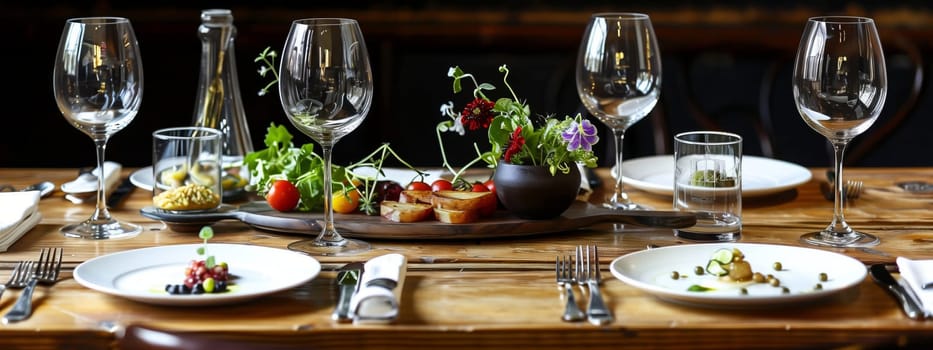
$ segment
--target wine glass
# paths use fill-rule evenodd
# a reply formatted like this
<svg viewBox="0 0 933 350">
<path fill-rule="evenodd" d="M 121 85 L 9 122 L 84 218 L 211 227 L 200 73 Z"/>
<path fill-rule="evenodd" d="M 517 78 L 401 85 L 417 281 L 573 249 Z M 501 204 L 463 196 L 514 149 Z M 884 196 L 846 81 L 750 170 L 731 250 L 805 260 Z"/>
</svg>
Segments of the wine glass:
<svg viewBox="0 0 933 350">
<path fill-rule="evenodd" d="M 870 127 L 880 114 L 885 100 L 887 87 L 885 60 L 877 31 L 873 19 L 861 17 L 816 17 L 808 20 L 798 48 L 793 75 L 793 94 L 799 114 L 810 127 L 828 139 L 834 151 L 835 184 L 834 189 L 834 215 L 831 223 L 824 230 L 806 234 L 801 237 L 802 242 L 814 245 L 840 247 L 869 246 L 879 244 L 878 238 L 872 235 L 856 231 L 847 224 L 843 215 L 843 158 L 845 147 L 850 140 Z"/>
<path fill-rule="evenodd" d="M 301 19 L 293 22 L 284 48 L 280 68 L 279 92 L 283 108 L 290 121 L 300 131 L 313 139 L 321 146 L 324 165 L 324 216 L 321 233 L 314 240 L 304 240 L 291 243 L 287 248 L 315 255 L 346 255 L 368 250 L 371 246 L 366 242 L 345 238 L 335 229 L 332 202 L 332 183 L 331 160 L 332 149 L 337 141 L 358 127 L 367 115 L 372 100 L 373 84 L 368 55 L 363 37 L 357 21 L 351 19 L 331 18 L 316 19 Z"/>
<path fill-rule="evenodd" d="M 137 40 L 129 19 L 116 17 L 89 17 L 67 19 L 56 55 L 53 74 L 53 90 L 58 107 L 67 121 L 73 126 L 92 138 L 96 147 L 97 169 L 101 169 L 98 179 L 97 201 L 96 208 L 91 217 L 81 223 L 66 225 L 59 230 L 66 236 L 89 239 L 104 239 L 133 237 L 141 232 L 141 226 L 113 219 L 106 205 L 106 193 L 103 172 L 106 144 L 109 138 L 133 121 L 139 109 L 143 92 L 143 71 Z"/>
<path fill-rule="evenodd" d="M 643 206 L 633 203 L 624 189 L 622 171 L 623 154 L 622 149 L 625 131 L 632 125 L 645 117 L 656 106 L 661 90 L 661 59 L 655 35 L 649 16 L 637 13 L 598 13 L 591 16 L 583 37 L 576 64 L 576 84 L 578 94 L 586 110 L 613 131 L 616 152 L 614 174 L 616 180 L 614 190 L 603 205 L 608 208 L 626 210 L 648 209 Z"/>
</svg>

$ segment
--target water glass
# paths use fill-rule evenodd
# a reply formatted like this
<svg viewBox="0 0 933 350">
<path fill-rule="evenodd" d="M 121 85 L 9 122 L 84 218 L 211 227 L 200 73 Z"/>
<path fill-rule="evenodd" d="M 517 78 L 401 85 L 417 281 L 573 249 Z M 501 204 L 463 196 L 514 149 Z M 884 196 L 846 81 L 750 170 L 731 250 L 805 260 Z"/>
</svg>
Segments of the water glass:
<svg viewBox="0 0 933 350">
<path fill-rule="evenodd" d="M 173 212 L 207 211 L 215 209 L 220 206 L 222 193 L 221 178 L 222 133 L 216 129 L 200 127 L 178 127 L 157 130 L 153 134 L 153 178 L 155 183 L 153 187 L 153 203 L 156 208 Z"/>
<path fill-rule="evenodd" d="M 675 170 L 673 207 L 674 211 L 689 211 L 697 214 L 697 222 L 695 226 L 675 231 L 678 237 L 699 241 L 736 241 L 741 235 L 741 183 L 742 139 L 739 135 L 721 132 L 703 131 L 681 133 L 676 135 L 674 145 Z"/>
</svg>

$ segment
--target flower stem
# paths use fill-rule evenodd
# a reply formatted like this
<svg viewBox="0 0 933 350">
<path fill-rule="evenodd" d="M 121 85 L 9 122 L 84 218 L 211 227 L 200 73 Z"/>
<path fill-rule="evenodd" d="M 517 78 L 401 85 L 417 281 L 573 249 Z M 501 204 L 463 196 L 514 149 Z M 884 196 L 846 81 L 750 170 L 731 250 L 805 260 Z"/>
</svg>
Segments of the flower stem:
<svg viewBox="0 0 933 350">
<path fill-rule="evenodd" d="M 510 72 L 506 65 L 502 65 L 499 70 L 504 72 L 503 81 L 504 84 L 513 96 L 513 100 L 517 102 L 519 100 L 516 93 L 515 93 L 513 89 L 508 82 L 507 79 Z"/>
</svg>

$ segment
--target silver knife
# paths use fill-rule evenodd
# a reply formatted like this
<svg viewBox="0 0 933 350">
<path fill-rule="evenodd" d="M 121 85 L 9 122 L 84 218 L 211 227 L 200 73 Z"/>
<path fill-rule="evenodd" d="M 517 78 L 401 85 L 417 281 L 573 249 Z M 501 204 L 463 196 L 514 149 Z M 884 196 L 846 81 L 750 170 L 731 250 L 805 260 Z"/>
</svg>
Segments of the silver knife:
<svg viewBox="0 0 933 350">
<path fill-rule="evenodd" d="M 358 289 L 358 285 L 365 265 L 361 262 L 354 262 L 345 265 L 338 270 L 336 281 L 338 287 L 339 297 L 335 308 L 331 316 L 333 320 L 340 322 L 349 322 L 353 320 L 350 314 L 350 302 L 352 297 Z"/>
<path fill-rule="evenodd" d="M 869 273 L 874 280 L 879 284 L 885 287 L 892 294 L 896 297 L 904 312 L 910 319 L 920 320 L 927 317 L 917 297 L 910 288 L 905 287 L 894 278 L 883 264 L 872 264 L 869 269 Z"/>
</svg>

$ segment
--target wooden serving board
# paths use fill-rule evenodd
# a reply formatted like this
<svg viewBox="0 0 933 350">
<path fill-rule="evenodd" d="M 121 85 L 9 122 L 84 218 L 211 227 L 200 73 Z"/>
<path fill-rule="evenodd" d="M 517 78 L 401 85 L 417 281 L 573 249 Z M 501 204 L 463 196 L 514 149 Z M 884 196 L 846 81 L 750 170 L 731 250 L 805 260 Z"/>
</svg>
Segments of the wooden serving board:
<svg viewBox="0 0 933 350">
<path fill-rule="evenodd" d="M 449 240 L 522 236 L 575 230 L 603 223 L 617 223 L 642 227 L 681 228 L 693 226 L 697 220 L 693 213 L 668 211 L 627 211 L 613 210 L 578 201 L 559 217 L 545 220 L 529 220 L 518 218 L 503 210 L 497 211 L 494 216 L 467 224 L 449 224 L 436 221 L 427 221 L 412 223 L 397 223 L 381 217 L 361 214 L 335 214 L 335 225 L 342 235 L 359 238 L 405 240 L 410 239 Z M 238 220 L 259 229 L 279 232 L 317 235 L 321 229 L 318 223 L 324 214 L 296 212 L 285 213 L 274 210 L 265 201 L 255 201 L 238 207 L 226 205 L 215 211 L 195 213 L 170 213 L 150 206 L 141 209 L 141 215 L 162 221 L 180 231 L 193 231 L 204 225 L 223 220 Z"/>
</svg>

